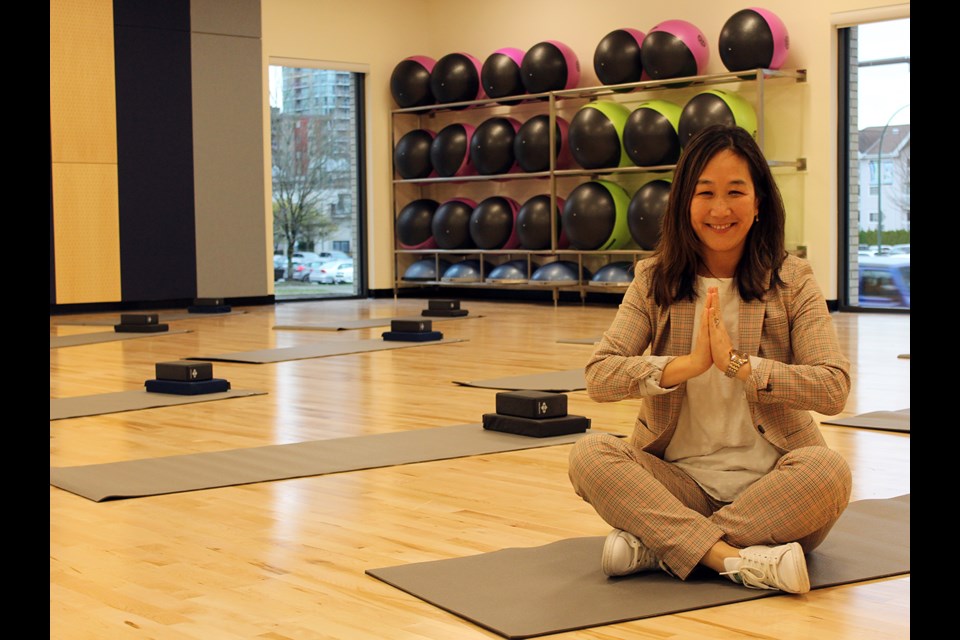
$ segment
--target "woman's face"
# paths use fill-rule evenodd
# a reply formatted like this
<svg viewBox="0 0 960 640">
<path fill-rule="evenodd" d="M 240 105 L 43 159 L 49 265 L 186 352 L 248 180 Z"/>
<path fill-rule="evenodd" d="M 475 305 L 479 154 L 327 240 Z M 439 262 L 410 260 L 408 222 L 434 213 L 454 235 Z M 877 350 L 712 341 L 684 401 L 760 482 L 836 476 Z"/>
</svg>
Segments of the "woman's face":
<svg viewBox="0 0 960 640">
<path fill-rule="evenodd" d="M 744 159 L 730 150 L 724 150 L 717 153 L 707 164 L 698 179 L 691 204 L 690 212 L 692 228 L 704 246 L 704 257 L 708 262 L 721 261 L 727 264 L 736 264 L 743 252 L 748 233 L 758 212 L 758 205 L 748 165 Z"/>
</svg>

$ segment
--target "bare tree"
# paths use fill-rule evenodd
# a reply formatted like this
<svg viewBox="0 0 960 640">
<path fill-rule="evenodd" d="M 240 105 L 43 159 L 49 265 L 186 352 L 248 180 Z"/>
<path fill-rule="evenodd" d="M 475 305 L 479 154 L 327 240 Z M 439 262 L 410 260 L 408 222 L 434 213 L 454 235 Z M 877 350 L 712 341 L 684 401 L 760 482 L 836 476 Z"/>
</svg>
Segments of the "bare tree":
<svg viewBox="0 0 960 640">
<path fill-rule="evenodd" d="M 336 188 L 341 184 L 344 164 L 337 151 L 330 128 L 329 117 L 297 114 L 285 115 L 272 108 L 271 117 L 274 232 L 286 244 L 287 274 L 292 273 L 292 256 L 299 243 L 314 241 L 319 236 L 325 237 L 336 230 L 337 224 L 328 213 L 330 201 L 336 201 Z"/>
</svg>

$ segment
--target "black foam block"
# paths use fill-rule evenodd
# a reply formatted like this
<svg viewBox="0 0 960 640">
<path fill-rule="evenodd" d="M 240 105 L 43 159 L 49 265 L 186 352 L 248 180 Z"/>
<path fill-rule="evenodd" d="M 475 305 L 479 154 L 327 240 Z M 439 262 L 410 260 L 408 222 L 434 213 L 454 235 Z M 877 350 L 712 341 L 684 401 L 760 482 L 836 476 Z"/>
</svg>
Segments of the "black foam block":
<svg viewBox="0 0 960 640">
<path fill-rule="evenodd" d="M 164 323 L 159 324 L 120 324 L 114 325 L 114 330 L 119 333 L 126 332 L 142 333 L 165 332 L 169 330 L 169 325 Z"/>
<path fill-rule="evenodd" d="M 428 320 L 391 320 L 391 332 L 417 332 L 419 333 L 432 331 L 432 321 Z"/>
<path fill-rule="evenodd" d="M 200 381 L 209 380 L 213 379 L 212 372 L 213 364 L 210 362 L 180 361 L 156 362 L 155 370 L 156 379 L 160 380 L 175 381 Z"/>
<path fill-rule="evenodd" d="M 460 309 L 460 301 L 455 299 L 432 299 L 428 301 L 428 310 L 453 310 Z"/>
<path fill-rule="evenodd" d="M 197 395 L 202 394 L 224 392 L 230 390 L 230 383 L 226 379 L 214 379 L 198 381 L 150 380 L 145 380 L 146 391 L 151 392 L 174 394 L 179 395 Z"/>
<path fill-rule="evenodd" d="M 421 316 L 444 317 L 459 317 L 468 315 L 468 310 L 464 309 L 425 309 L 421 311 Z"/>
<path fill-rule="evenodd" d="M 195 298 L 194 301 L 193 306 L 212 306 L 216 307 L 225 305 L 225 298 L 216 297 L 214 298 Z"/>
<path fill-rule="evenodd" d="M 231 311 L 231 306 L 227 305 L 213 306 L 200 306 L 194 305 L 187 308 L 188 313 L 205 313 L 210 314 L 223 313 L 227 313 Z"/>
<path fill-rule="evenodd" d="M 567 398 L 566 394 L 534 390 L 519 390 L 515 391 L 505 391 L 496 393 L 496 413 L 509 416 L 534 419 L 543 419 L 566 416 L 568 408 Z"/>
<path fill-rule="evenodd" d="M 120 314 L 120 324 L 124 325 L 139 324 L 159 324 L 159 314 L 155 313 L 150 313 L 146 314 Z"/>
<path fill-rule="evenodd" d="M 442 332 L 436 331 L 414 332 L 399 332 L 389 331 L 382 334 L 383 339 L 389 341 L 412 341 L 419 342 L 439 340 L 443 338 Z"/>
<path fill-rule="evenodd" d="M 524 418 L 493 413 L 482 415 L 482 424 L 485 429 L 533 437 L 548 437 L 585 432 L 590 426 L 590 419 L 582 416 L 570 415 L 559 417 L 539 419 Z"/>
</svg>

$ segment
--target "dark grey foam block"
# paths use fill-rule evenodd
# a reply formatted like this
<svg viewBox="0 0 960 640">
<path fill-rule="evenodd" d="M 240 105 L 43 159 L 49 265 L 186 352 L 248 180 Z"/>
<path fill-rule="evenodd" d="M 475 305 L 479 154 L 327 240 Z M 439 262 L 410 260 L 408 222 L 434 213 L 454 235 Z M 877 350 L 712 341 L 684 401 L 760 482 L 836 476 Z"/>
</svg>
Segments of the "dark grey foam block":
<svg viewBox="0 0 960 640">
<path fill-rule="evenodd" d="M 443 427 L 240 449 L 80 466 L 50 468 L 50 484 L 94 501 L 148 496 L 335 473 L 413 463 L 519 450 L 571 443 L 585 434 L 573 434 L 547 438 L 535 438 L 485 430 L 479 423 Z"/>
<path fill-rule="evenodd" d="M 188 357 L 183 359 L 190 360 L 218 361 L 260 364 L 332 356 L 393 349 L 420 347 L 443 344 L 448 344 L 467 341 L 463 339 L 446 339 L 423 342 L 397 342 L 385 341 L 381 338 L 361 340 L 331 340 L 293 347 L 271 349 L 252 351 Z"/>
<path fill-rule="evenodd" d="M 420 316 L 411 316 L 409 317 L 375 318 L 327 322 L 323 323 L 281 324 L 273 326 L 273 330 L 298 330 L 321 331 L 339 331 L 351 329 L 371 328 L 385 326 L 391 326 L 393 321 L 401 321 L 418 322 L 424 319 Z M 430 319 L 434 322 L 459 319 L 468 317 L 475 318 L 483 317 L 481 314 L 472 316 L 452 317 L 440 317 Z"/>
<path fill-rule="evenodd" d="M 175 334 L 189 333 L 192 330 L 167 330 L 162 332 L 132 333 L 110 331 L 58 336 L 51 336 L 50 341 L 50 349 L 65 347 L 77 346 L 141 338 L 152 338 Z"/>
<path fill-rule="evenodd" d="M 56 420 L 160 407 L 195 403 L 265 394 L 267 392 L 259 391 L 232 389 L 228 391 L 190 395 L 182 395 L 152 392 L 144 390 L 138 390 L 60 398 L 50 398 L 50 421 Z"/>
<path fill-rule="evenodd" d="M 604 537 L 588 537 L 563 540 L 539 547 L 506 549 L 472 556 L 366 570 L 367 574 L 429 603 L 506 638 L 528 638 L 675 613 L 772 596 L 792 597 L 777 591 L 747 589 L 715 573 L 683 582 L 659 570 L 617 578 L 607 578 L 599 569 Z M 812 589 L 816 589 L 910 573 L 910 495 L 893 498 L 861 500 L 850 504 L 821 546 L 806 556 Z"/>
<path fill-rule="evenodd" d="M 583 367 L 575 369 L 537 374 L 524 375 L 474 381 L 454 381 L 455 384 L 467 386 L 493 389 L 512 390 L 525 390 L 555 392 L 566 392 L 586 389 L 585 375 Z"/>
<path fill-rule="evenodd" d="M 61 325 L 105 326 L 112 326 L 121 321 L 117 317 L 111 318 L 102 318 L 80 319 L 66 318 L 57 320 L 54 324 Z M 167 323 L 171 321 L 187 319 L 195 319 L 199 317 L 204 317 L 204 314 L 185 312 L 183 313 L 160 313 L 158 321 L 161 323 Z M 228 315 L 239 315 L 248 313 L 244 310 L 234 310 L 224 313 L 208 314 L 210 315 L 220 317 Z"/>
<path fill-rule="evenodd" d="M 864 413 L 850 417 L 821 420 L 821 424 L 853 427 L 902 432 L 910 433 L 910 408 L 897 411 L 879 411 Z"/>
</svg>

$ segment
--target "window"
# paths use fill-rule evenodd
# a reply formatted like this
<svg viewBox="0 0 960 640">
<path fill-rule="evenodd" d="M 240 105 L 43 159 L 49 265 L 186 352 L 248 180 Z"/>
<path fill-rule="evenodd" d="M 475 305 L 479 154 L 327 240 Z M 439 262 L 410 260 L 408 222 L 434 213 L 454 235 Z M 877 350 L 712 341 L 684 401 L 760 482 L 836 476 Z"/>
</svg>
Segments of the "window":
<svg viewBox="0 0 960 640">
<path fill-rule="evenodd" d="M 291 257 L 283 269 L 275 272 L 275 299 L 280 300 L 356 297 L 366 294 L 362 254 L 350 252 L 350 247 L 363 247 L 362 148 L 363 74 L 352 71 L 314 67 L 305 62 L 297 66 L 270 65 L 269 70 L 271 121 L 271 148 L 274 249 L 276 254 Z M 348 278 L 310 277 L 310 270 L 323 263 L 296 257 L 301 253 L 329 257 L 334 251 L 338 261 L 349 256 L 353 265 Z"/>
<path fill-rule="evenodd" d="M 841 248 L 841 308 L 861 310 L 877 307 L 904 307 L 909 311 L 909 293 L 898 296 L 898 305 L 891 305 L 891 282 L 872 272 L 866 279 L 861 272 L 865 258 L 884 253 L 890 245 L 906 246 L 909 260 L 910 228 L 910 163 L 911 141 L 910 112 L 910 17 L 891 20 L 871 21 L 839 28 L 840 74 L 841 157 L 839 170 L 841 189 L 840 212 L 840 237 L 847 240 Z M 909 266 L 897 271 L 898 282 L 902 282 L 901 274 L 905 272 L 908 290 Z"/>
</svg>

